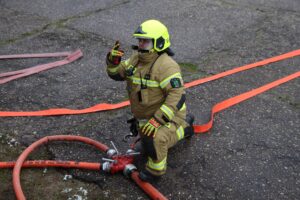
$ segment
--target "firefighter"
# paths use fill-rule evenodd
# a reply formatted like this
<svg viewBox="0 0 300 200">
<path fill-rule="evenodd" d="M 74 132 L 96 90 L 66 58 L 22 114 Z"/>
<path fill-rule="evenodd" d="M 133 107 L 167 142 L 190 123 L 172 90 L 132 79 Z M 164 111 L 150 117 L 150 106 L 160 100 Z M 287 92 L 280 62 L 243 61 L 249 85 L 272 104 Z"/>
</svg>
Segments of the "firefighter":
<svg viewBox="0 0 300 200">
<path fill-rule="evenodd" d="M 112 49 L 107 55 L 106 59 L 107 67 L 107 72 L 109 77 L 117 81 L 127 81 L 127 90 L 131 106 L 131 111 L 134 117 L 131 121 L 131 132 L 139 133 L 142 146 L 147 156 L 147 160 L 145 168 L 139 174 L 140 179 L 150 182 L 154 181 L 166 172 L 168 149 L 175 145 L 178 141 L 186 137 L 190 137 L 194 134 L 192 126 L 193 117 L 189 117 L 187 121 L 185 100 L 186 100 L 184 84 L 180 68 L 178 64 L 170 57 L 174 55 L 170 48 L 170 39 L 167 27 L 158 20 L 147 20 L 140 25 L 133 34 L 133 37 L 137 39 L 137 45 L 133 46 L 134 52 L 126 61 L 120 61 L 124 53 L 120 48 L 120 43 L 117 41 Z"/>
</svg>

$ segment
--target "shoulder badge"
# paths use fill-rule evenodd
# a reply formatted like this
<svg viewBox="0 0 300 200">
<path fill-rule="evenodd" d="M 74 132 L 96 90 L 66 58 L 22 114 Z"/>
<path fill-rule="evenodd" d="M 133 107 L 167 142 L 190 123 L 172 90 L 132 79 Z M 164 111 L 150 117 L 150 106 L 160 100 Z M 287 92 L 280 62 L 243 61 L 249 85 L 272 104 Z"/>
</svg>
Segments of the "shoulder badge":
<svg viewBox="0 0 300 200">
<path fill-rule="evenodd" d="M 172 78 L 170 81 L 170 83 L 173 89 L 174 88 L 178 88 L 182 87 L 181 81 L 180 78 Z"/>
</svg>

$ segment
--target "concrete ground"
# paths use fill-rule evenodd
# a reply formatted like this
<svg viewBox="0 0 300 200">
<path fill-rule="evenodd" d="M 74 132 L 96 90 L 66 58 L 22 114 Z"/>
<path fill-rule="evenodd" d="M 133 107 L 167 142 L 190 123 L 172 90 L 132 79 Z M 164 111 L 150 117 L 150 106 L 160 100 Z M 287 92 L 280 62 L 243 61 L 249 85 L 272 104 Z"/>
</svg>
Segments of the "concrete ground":
<svg viewBox="0 0 300 200">
<path fill-rule="evenodd" d="M 142 21 L 151 18 L 160 19 L 169 29 L 173 49 L 176 54 L 174 59 L 182 65 L 185 82 L 271 57 L 300 48 L 300 1 L 296 0 L 184 0 L 152 0 L 117 0 L 113 1 L 97 0 L 56 0 L 8 1 L 0 0 L 0 55 L 7 54 L 67 51 L 79 48 L 85 53 L 83 58 L 70 64 L 1 85 L 0 90 L 0 111 L 27 111 L 63 107 L 78 109 L 86 108 L 101 102 L 119 102 L 127 99 L 124 84 L 111 80 L 105 73 L 105 55 L 116 40 L 120 40 L 127 58 L 131 53 L 130 46 L 136 41 L 130 36 Z M 168 172 L 155 186 L 169 199 L 299 199 L 300 192 L 300 82 L 298 78 L 215 115 L 214 126 L 208 134 L 195 136 L 192 140 L 184 141 L 171 150 L 168 159 Z M 15 160 L 20 151 L 37 139 L 48 135 L 65 134 L 74 134 L 89 137 L 108 144 L 112 139 L 121 151 L 127 150 L 128 144 L 122 142 L 123 135 L 128 133 L 126 121 L 131 115 L 128 107 L 119 110 L 82 115 L 51 117 L 16 117 L 0 118 L 0 161 Z M 214 104 L 228 98 L 268 83 L 300 70 L 300 57 L 290 59 L 240 73 L 186 90 L 188 110 L 196 116 L 196 123 L 199 124 Z M 49 172 L 49 177 L 61 177 L 48 180 L 47 186 L 25 188 L 25 194 L 32 199 L 41 199 L 44 194 L 46 199 L 77 199 L 76 194 L 65 192 L 62 197 L 58 195 L 63 189 L 51 186 L 60 185 L 64 187 L 66 183 L 55 179 L 63 179 L 63 174 L 72 174 L 75 178 L 76 185 L 85 188 L 88 192 L 83 199 L 145 199 L 149 198 L 133 183 L 121 175 L 112 176 L 101 173 L 77 170 L 67 170 L 52 176 L 56 171 Z M 101 160 L 102 154 L 84 145 L 69 143 L 55 143 L 48 146 L 47 151 L 52 159 L 75 160 L 96 162 Z M 56 59 L 23 59 L 21 60 L 0 60 L 1 66 L 0 73 L 24 68 Z M 0 185 L 0 199 L 15 199 L 8 175 L 10 171 L 6 170 Z M 47 177 L 31 175 L 26 172 L 24 176 L 34 182 Z"/>
</svg>

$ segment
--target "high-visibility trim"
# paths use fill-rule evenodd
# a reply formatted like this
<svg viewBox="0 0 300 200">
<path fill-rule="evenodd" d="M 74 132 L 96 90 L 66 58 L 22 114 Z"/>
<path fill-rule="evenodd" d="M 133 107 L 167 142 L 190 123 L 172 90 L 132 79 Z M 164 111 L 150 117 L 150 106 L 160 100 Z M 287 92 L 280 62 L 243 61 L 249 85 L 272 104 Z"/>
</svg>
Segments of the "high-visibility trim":
<svg viewBox="0 0 300 200">
<path fill-rule="evenodd" d="M 167 106 L 163 104 L 160 108 L 163 112 L 168 118 L 170 121 L 174 116 L 174 112 Z"/>
<path fill-rule="evenodd" d="M 126 70 L 131 69 L 129 68 L 134 68 L 134 66 L 132 65 L 126 65 Z"/>
<path fill-rule="evenodd" d="M 179 111 L 187 110 L 186 109 L 186 104 L 184 103 L 182 107 L 181 107 Z"/>
<path fill-rule="evenodd" d="M 159 87 L 159 83 L 156 81 L 152 80 L 148 80 L 141 78 L 143 79 L 136 77 L 128 77 L 128 79 L 132 80 L 133 85 L 134 84 L 141 85 L 141 81 L 142 83 L 142 84 L 147 86 L 150 87 Z"/>
<path fill-rule="evenodd" d="M 160 86 L 162 89 L 166 87 L 169 83 L 172 78 L 180 78 L 182 81 L 182 77 L 180 73 L 178 73 L 180 72 L 176 73 L 166 78 L 162 81 L 160 82 Z"/>
<path fill-rule="evenodd" d="M 129 63 L 130 59 L 128 59 L 124 61 L 124 65 L 125 63 L 126 67 Z"/>
<path fill-rule="evenodd" d="M 119 67 L 119 66 L 115 67 L 111 68 L 113 67 L 109 67 L 107 68 L 108 72 L 114 74 L 118 71 Z"/>
<path fill-rule="evenodd" d="M 167 159 L 167 157 L 162 160 L 162 161 L 157 163 L 153 162 L 154 161 L 150 158 L 152 157 L 148 157 L 147 166 L 151 169 L 158 171 L 162 171 L 166 169 Z"/>
<path fill-rule="evenodd" d="M 176 131 L 176 133 L 179 141 L 180 140 L 184 138 L 184 130 L 182 126 L 180 126 Z"/>
<path fill-rule="evenodd" d="M 166 123 L 164 126 L 170 129 L 171 128 L 171 124 L 170 123 Z"/>
<path fill-rule="evenodd" d="M 126 75 L 129 77 L 134 75 L 137 69 L 135 69 L 137 68 L 132 65 L 128 65 L 130 66 L 126 66 L 126 70 L 124 71 L 126 71 Z"/>
</svg>

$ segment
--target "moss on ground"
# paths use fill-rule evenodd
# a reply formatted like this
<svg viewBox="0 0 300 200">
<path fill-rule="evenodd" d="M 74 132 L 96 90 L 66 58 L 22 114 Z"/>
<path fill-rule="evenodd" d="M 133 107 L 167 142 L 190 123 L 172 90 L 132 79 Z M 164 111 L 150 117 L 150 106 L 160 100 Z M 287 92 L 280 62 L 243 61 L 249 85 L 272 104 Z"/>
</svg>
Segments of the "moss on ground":
<svg viewBox="0 0 300 200">
<path fill-rule="evenodd" d="M 197 79 L 209 76 L 210 74 L 203 70 L 200 70 L 198 66 L 198 65 L 191 63 L 179 63 L 179 64 L 181 68 L 182 72 L 185 82 L 189 82 L 194 80 Z"/>
<path fill-rule="evenodd" d="M 287 103 L 291 106 L 297 109 L 300 109 L 300 102 L 297 101 L 292 98 L 291 96 L 287 95 L 279 95 L 278 98 L 280 101 Z"/>
</svg>

